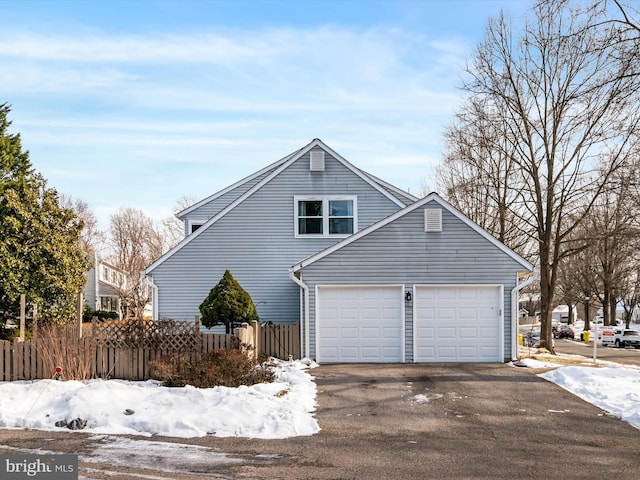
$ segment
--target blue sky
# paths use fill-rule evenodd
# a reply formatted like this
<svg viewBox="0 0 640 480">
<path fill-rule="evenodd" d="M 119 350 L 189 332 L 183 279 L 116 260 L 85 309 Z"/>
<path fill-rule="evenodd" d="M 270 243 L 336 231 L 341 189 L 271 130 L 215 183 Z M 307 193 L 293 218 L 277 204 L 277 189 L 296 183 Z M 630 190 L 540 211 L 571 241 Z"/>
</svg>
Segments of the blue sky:
<svg viewBox="0 0 640 480">
<path fill-rule="evenodd" d="M 309 143 L 318 137 L 356 166 L 417 195 L 424 184 L 434 189 L 433 170 L 443 154 L 442 134 L 459 102 L 462 68 L 483 36 L 488 19 L 503 10 L 518 20 L 532 3 L 518 0 L 352 0 L 224 1 L 202 0 L 108 1 L 0 0 L 0 102 L 11 104 L 12 132 L 19 132 L 33 164 L 58 191 L 87 202 L 105 229 L 111 214 L 121 207 L 139 207 L 155 220 L 169 216 L 179 197 L 204 198 Z"/>
</svg>

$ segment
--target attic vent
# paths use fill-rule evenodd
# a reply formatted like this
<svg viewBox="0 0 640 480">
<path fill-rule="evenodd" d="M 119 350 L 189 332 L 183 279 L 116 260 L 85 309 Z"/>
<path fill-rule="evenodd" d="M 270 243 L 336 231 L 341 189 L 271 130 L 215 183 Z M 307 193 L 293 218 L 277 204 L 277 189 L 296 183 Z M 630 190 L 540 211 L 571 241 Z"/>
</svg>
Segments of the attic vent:
<svg viewBox="0 0 640 480">
<path fill-rule="evenodd" d="M 425 209 L 425 232 L 442 232 L 442 209 L 431 209 L 427 208 L 429 209 Z"/>
<path fill-rule="evenodd" d="M 315 172 L 321 172 L 325 170 L 324 151 L 322 150 L 314 150 L 310 152 L 310 171 Z"/>
</svg>

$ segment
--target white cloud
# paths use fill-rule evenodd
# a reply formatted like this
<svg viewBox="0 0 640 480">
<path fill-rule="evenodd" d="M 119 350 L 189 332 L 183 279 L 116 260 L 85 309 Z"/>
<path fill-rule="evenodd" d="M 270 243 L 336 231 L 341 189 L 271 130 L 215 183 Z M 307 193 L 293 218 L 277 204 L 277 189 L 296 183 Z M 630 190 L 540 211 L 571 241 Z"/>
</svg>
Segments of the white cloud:
<svg viewBox="0 0 640 480">
<path fill-rule="evenodd" d="M 319 137 L 355 164 L 386 180 L 417 193 L 421 176 L 429 174 L 439 154 L 441 129 L 461 97 L 455 86 L 459 68 L 467 48 L 463 40 L 430 38 L 425 34 L 389 28 L 349 28 L 329 25 L 306 28 L 206 31 L 179 35 L 174 33 L 141 36 L 75 33 L 48 34 L 23 32 L 0 33 L 0 89 L 16 107 L 13 128 L 22 133 L 25 147 L 31 150 L 34 166 L 44 172 L 59 190 L 90 202 L 103 216 L 123 205 L 161 212 L 170 211 L 177 198 L 188 193 L 201 199 Z"/>
</svg>

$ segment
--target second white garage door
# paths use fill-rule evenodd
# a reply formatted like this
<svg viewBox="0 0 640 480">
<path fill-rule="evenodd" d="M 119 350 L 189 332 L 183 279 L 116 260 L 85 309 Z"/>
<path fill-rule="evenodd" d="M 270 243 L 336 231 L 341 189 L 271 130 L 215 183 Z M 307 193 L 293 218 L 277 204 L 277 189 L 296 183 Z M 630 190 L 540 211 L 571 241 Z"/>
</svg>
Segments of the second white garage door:
<svg viewBox="0 0 640 480">
<path fill-rule="evenodd" d="M 319 362 L 332 363 L 403 362 L 403 290 L 402 286 L 372 286 L 368 287 L 326 286 L 318 286 L 317 293 L 316 357 Z"/>
<path fill-rule="evenodd" d="M 502 361 L 503 330 L 502 325 L 502 288 L 494 286 L 420 286 L 415 288 L 414 323 L 414 361 L 419 362 L 495 362 Z"/>
</svg>

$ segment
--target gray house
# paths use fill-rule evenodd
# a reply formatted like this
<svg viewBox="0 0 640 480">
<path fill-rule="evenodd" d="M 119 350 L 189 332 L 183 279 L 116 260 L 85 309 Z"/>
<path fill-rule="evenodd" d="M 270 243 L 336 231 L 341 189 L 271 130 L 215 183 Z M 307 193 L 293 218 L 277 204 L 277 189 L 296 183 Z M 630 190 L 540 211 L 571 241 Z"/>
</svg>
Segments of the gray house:
<svg viewBox="0 0 640 480">
<path fill-rule="evenodd" d="M 199 305 L 227 268 L 251 295 L 262 320 L 277 323 L 302 323 L 302 353 L 321 362 L 499 362 L 516 357 L 517 292 L 524 284 L 518 280 L 533 269 L 531 265 L 474 224 L 435 193 L 420 200 L 352 165 L 317 138 L 303 148 L 177 214 L 185 222 L 185 240 L 145 270 L 154 291 L 154 317 L 193 321 Z"/>
</svg>

